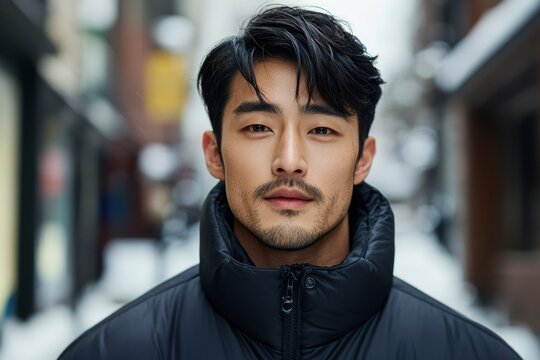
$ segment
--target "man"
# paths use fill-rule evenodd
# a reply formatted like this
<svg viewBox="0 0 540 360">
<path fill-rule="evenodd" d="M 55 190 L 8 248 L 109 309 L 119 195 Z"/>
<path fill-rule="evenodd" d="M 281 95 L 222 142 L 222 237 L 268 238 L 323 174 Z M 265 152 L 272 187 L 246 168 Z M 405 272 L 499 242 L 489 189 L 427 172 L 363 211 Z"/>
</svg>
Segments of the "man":
<svg viewBox="0 0 540 360">
<path fill-rule="evenodd" d="M 375 141 L 368 133 L 381 92 L 381 79 L 363 45 L 330 15 L 292 7 L 272 7 L 253 17 L 239 36 L 224 40 L 211 51 L 203 62 L 198 81 L 214 131 L 203 134 L 203 147 L 209 172 L 221 181 L 209 194 L 204 206 L 201 224 L 201 256 L 199 265 L 164 283 L 120 310 L 81 336 L 62 354 L 61 359 L 513 359 L 520 358 L 500 338 L 485 328 L 467 319 L 393 276 L 394 237 L 392 212 L 387 201 L 376 189 L 364 183 L 376 152 Z"/>
</svg>

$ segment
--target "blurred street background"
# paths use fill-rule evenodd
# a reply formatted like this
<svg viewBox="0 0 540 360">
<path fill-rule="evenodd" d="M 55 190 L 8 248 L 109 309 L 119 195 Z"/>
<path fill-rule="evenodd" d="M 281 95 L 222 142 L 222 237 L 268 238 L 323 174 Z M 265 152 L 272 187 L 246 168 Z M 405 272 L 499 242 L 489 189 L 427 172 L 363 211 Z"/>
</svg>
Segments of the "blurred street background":
<svg viewBox="0 0 540 360">
<path fill-rule="evenodd" d="M 116 309 L 163 280 L 198 262 L 199 207 L 215 181 L 207 174 L 200 145 L 201 133 L 211 127 L 194 83 L 203 56 L 218 41 L 237 32 L 243 20 L 270 2 L 238 0 L 3 0 L 0 15 L 0 360 L 55 359 L 74 338 Z M 373 130 L 378 142 L 378 154 L 368 182 L 382 190 L 391 201 L 396 214 L 396 275 L 498 333 L 526 360 L 540 360 L 540 0 L 361 0 L 279 1 L 287 5 L 316 5 L 349 22 L 353 31 L 378 59 L 385 83 Z"/>
</svg>

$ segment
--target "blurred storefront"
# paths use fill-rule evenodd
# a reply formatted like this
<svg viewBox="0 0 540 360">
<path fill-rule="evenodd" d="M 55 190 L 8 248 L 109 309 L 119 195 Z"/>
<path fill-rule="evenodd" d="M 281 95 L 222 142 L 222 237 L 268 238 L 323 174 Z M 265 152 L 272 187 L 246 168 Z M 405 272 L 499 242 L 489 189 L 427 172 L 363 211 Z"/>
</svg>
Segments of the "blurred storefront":
<svg viewBox="0 0 540 360">
<path fill-rule="evenodd" d="M 540 225 L 540 37 L 540 1 L 479 1 L 434 2 L 422 1 L 424 18 L 418 37 L 419 55 L 438 52 L 438 66 L 434 66 L 428 84 L 434 90 L 427 95 L 431 109 L 441 118 L 438 126 L 441 139 L 441 160 L 437 170 L 438 188 L 444 215 L 444 228 L 440 234 L 446 244 L 463 259 L 466 277 L 476 288 L 479 300 L 507 309 L 512 319 L 527 324 L 540 334 Z"/>
<path fill-rule="evenodd" d="M 3 63 L 0 63 L 0 167 L 4 175 L 0 177 L 0 226 L 0 330 L 3 319 L 13 311 L 13 304 L 16 285 L 16 271 L 17 265 L 16 256 L 18 213 L 18 170 L 20 165 L 18 156 L 19 140 L 19 109 L 20 99 L 19 84 Z"/>
<path fill-rule="evenodd" d="M 34 311 L 62 302 L 69 302 L 73 297 L 78 277 L 74 270 L 74 254 L 80 243 L 78 239 L 80 214 L 77 207 L 82 197 L 91 194 L 99 199 L 99 194 L 91 192 L 90 182 L 98 183 L 99 171 L 82 178 L 78 168 L 82 160 L 87 168 L 98 167 L 100 159 L 95 156 L 90 162 L 87 153 L 102 146 L 103 138 L 75 103 L 77 93 L 66 95 L 71 89 L 60 81 L 50 81 L 51 67 L 44 63 L 43 58 L 61 53 L 62 49 L 46 31 L 48 15 L 46 4 L 42 1 L 30 1 L 22 2 L 8 1 L 3 7 L 0 17 L 1 28 L 0 45 L 2 100 L 0 107 L 2 114 L 2 167 L 7 175 L 2 178 L 2 222 L 2 252 L 2 274 L 0 304 L 5 317 L 15 313 L 22 319 L 29 317 Z M 98 211 L 84 213 L 85 222 L 95 222 L 99 216 Z"/>
<path fill-rule="evenodd" d="M 191 159 L 181 151 L 180 122 L 188 91 L 190 49 L 194 30 L 188 20 L 177 13 L 177 1 L 7 0 L 0 13 L 0 166 L 4 175 L 0 180 L 0 332 L 3 320 L 13 315 L 25 320 L 35 312 L 60 304 L 74 304 L 87 284 L 97 280 L 103 269 L 103 251 L 110 241 L 117 238 L 156 239 L 163 237 L 164 222 L 170 218 L 175 225 L 188 210 L 190 225 L 198 220 L 191 210 L 198 207 L 200 198 L 192 199 L 195 194 Z M 172 238 L 182 233 L 174 230 Z"/>
<path fill-rule="evenodd" d="M 38 121 L 37 99 L 39 79 L 37 64 L 39 58 L 47 53 L 51 53 L 54 49 L 50 40 L 43 32 L 45 13 L 42 3 L 31 4 L 31 11 L 17 2 L 7 1 L 0 12 L 0 77 L 2 85 L 2 101 L 0 105 L 2 147 L 1 156 L 3 173 L 1 186 L 2 198 L 2 218 L 1 235 L 2 252 L 0 288 L 0 307 L 2 311 L 2 318 L 9 316 L 16 310 L 23 316 L 30 312 L 28 304 L 33 300 L 34 270 L 28 263 L 33 263 L 34 230 L 36 225 L 36 194 L 37 134 L 36 129 Z"/>
</svg>

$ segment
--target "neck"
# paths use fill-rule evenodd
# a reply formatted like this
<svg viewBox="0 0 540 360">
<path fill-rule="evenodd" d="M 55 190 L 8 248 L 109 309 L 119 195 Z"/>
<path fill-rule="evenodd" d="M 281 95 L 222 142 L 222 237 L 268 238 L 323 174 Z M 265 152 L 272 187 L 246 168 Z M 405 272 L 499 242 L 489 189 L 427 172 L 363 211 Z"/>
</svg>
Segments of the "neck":
<svg viewBox="0 0 540 360">
<path fill-rule="evenodd" d="M 278 268 L 283 265 L 299 264 L 308 263 L 314 265 L 327 267 L 336 265 L 342 262 L 349 252 L 349 236 L 348 215 L 346 215 L 335 228 L 311 245 L 303 249 L 297 250 L 281 250 L 269 247 L 262 242 L 256 237 L 242 224 L 235 219 L 233 225 L 233 230 L 240 243 L 250 258 L 257 267 L 273 268 Z"/>
</svg>

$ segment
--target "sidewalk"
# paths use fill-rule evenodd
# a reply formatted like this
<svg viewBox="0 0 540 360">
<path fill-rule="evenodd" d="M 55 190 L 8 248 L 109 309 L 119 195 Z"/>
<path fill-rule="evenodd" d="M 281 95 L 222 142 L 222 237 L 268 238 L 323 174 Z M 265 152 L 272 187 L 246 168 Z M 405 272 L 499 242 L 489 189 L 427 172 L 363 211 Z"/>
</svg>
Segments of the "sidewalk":
<svg viewBox="0 0 540 360">
<path fill-rule="evenodd" d="M 62 350 L 76 337 L 85 330 L 127 302 L 161 281 L 198 262 L 198 235 L 195 231 L 187 241 L 169 244 L 166 248 L 160 249 L 150 243 L 126 242 L 110 250 L 105 263 L 110 263 L 111 270 L 103 280 L 88 289 L 73 312 L 66 307 L 57 307 L 36 315 L 25 324 L 12 320 L 6 324 L 3 346 L 0 350 L 0 360 L 41 360 L 56 359 Z M 395 274 L 437 299 L 478 322 L 485 325 L 500 335 L 526 360 L 540 360 L 540 347 L 538 341 L 530 331 L 518 324 L 511 324 L 500 312 L 478 308 L 475 304 L 473 294 L 463 281 L 458 263 L 441 248 L 430 234 L 424 234 L 413 229 L 406 214 L 397 210 L 397 232 Z"/>
</svg>

